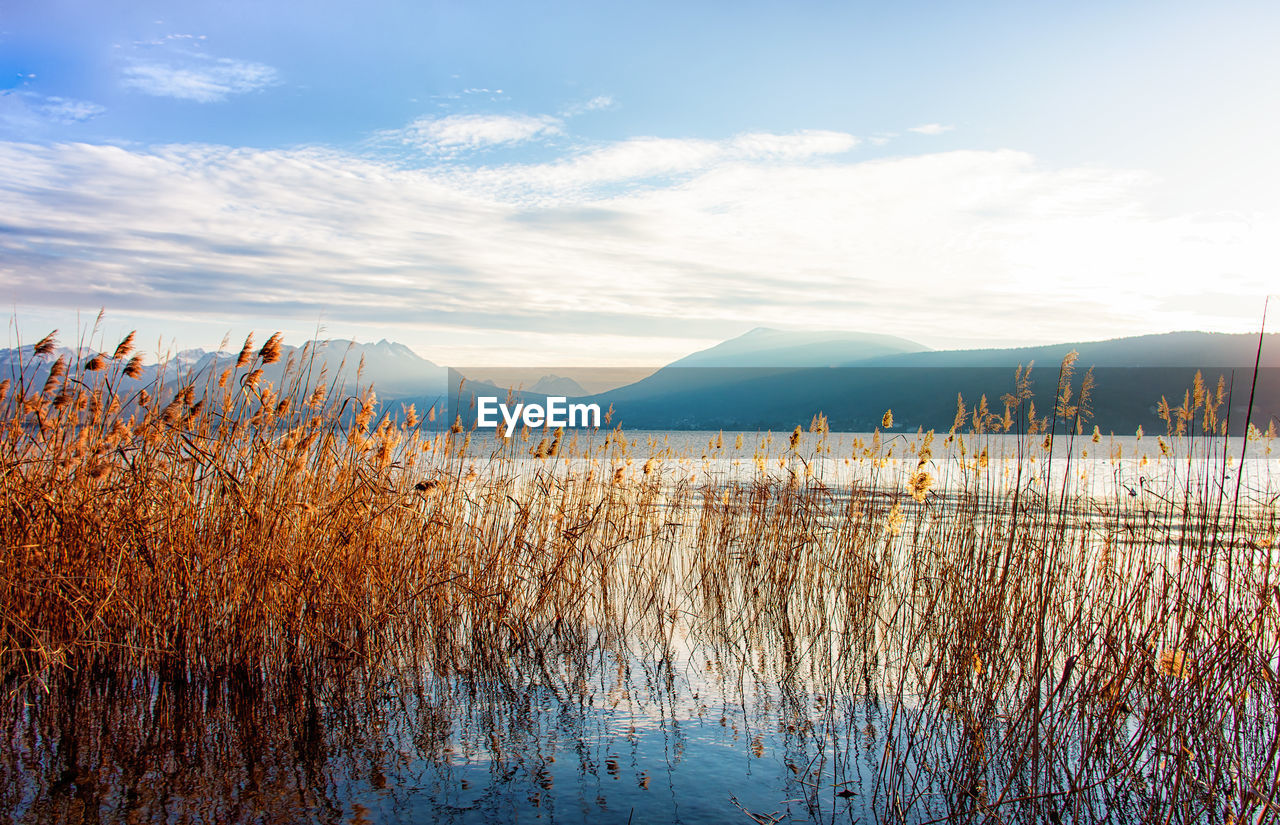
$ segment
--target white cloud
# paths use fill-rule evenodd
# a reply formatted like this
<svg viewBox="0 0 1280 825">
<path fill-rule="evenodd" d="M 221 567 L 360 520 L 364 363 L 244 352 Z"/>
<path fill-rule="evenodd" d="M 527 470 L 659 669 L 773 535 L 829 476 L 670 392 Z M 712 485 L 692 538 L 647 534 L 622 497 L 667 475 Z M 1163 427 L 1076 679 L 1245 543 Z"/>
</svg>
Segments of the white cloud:
<svg viewBox="0 0 1280 825">
<path fill-rule="evenodd" d="M 0 91 L 0 132 L 11 133 L 21 138 L 32 139 L 40 137 L 55 124 L 67 125 L 87 122 L 105 112 L 105 107 L 90 101 L 52 96 L 44 96 L 29 90 L 16 89 Z"/>
<path fill-rule="evenodd" d="M 565 108 L 562 114 L 566 117 L 571 117 L 588 112 L 603 110 L 611 108 L 615 105 L 615 101 L 613 97 L 608 95 L 600 95 L 585 101 L 573 104 Z"/>
<path fill-rule="evenodd" d="M 860 141 L 851 134 L 831 131 L 808 130 L 789 134 L 749 133 L 734 139 L 730 145 L 732 150 L 748 158 L 769 159 L 798 159 L 818 155 L 838 154 L 852 150 Z"/>
<path fill-rule="evenodd" d="M 1267 292 L 1280 246 L 1280 222 L 1275 214 L 1156 217 L 1148 206 L 1148 178 L 1130 171 L 1098 168 L 1046 169 L 1025 153 L 962 151 L 865 162 L 843 156 L 852 139 L 837 133 L 807 132 L 794 135 L 743 135 L 720 141 L 638 138 L 580 151 L 555 162 L 463 170 L 451 163 L 419 170 L 329 150 L 264 151 L 212 146 L 172 146 L 143 151 L 107 146 L 0 143 L 0 260 L 10 303 L 233 318 L 314 319 L 322 315 L 331 330 L 377 325 L 460 330 L 474 353 L 493 346 L 500 361 L 530 345 L 572 341 L 582 364 L 659 360 L 660 348 L 639 339 L 678 341 L 760 325 L 866 329 L 939 344 L 963 340 L 993 344 L 1088 338 L 1205 325 L 1193 299 L 1210 283 L 1217 294 L 1238 297 L 1240 328 L 1256 323 L 1249 296 Z M 433 344 L 407 340 L 431 358 Z"/>
<path fill-rule="evenodd" d="M 433 154 L 453 156 L 467 152 L 502 146 L 511 146 L 565 134 L 565 121 L 587 112 L 609 108 L 614 105 L 613 97 L 602 95 L 566 107 L 558 115 L 492 114 L 458 114 L 420 118 L 399 129 L 381 130 L 374 135 L 373 145 L 385 146 L 389 144 L 408 145 Z M 503 89 L 467 88 L 461 92 L 438 96 L 448 99 L 458 99 L 463 95 L 504 95 Z"/>
<path fill-rule="evenodd" d="M 202 55 L 188 55 L 185 60 L 135 61 L 126 66 L 123 71 L 123 84 L 127 87 L 150 95 L 206 103 L 225 101 L 230 96 L 257 91 L 279 83 L 278 73 L 273 67 L 260 63 L 222 58 L 209 58 Z"/>
<path fill-rule="evenodd" d="M 748 133 L 725 140 L 638 137 L 577 151 L 552 162 L 536 164 L 516 164 L 476 169 L 454 174 L 467 185 L 476 186 L 517 199 L 527 197 L 544 201 L 550 198 L 580 197 L 586 191 L 599 191 L 634 182 L 666 183 L 701 172 L 720 164 L 735 162 L 791 162 L 846 152 L 857 146 L 858 138 L 844 133 L 812 130 L 788 134 Z"/>
<path fill-rule="evenodd" d="M 61 123 L 78 123 L 87 121 L 104 113 L 106 109 L 101 105 L 88 101 L 53 96 L 44 98 L 38 108 L 51 119 Z"/>
<path fill-rule="evenodd" d="M 163 46 L 172 45 L 178 42 L 185 41 L 192 44 L 197 44 L 208 39 L 206 35 L 197 35 L 185 33 L 171 33 L 163 36 L 146 40 L 142 40 L 134 41 L 133 45 L 146 47 L 155 46 Z"/>
<path fill-rule="evenodd" d="M 613 106 L 615 102 L 611 96 L 605 95 L 599 95 L 583 103 L 578 110 L 583 112 L 600 110 L 609 108 Z"/>
<path fill-rule="evenodd" d="M 425 150 L 445 153 L 461 150 L 472 150 L 506 144 L 514 144 L 561 133 L 562 120 L 548 116 L 463 114 L 436 118 L 420 118 L 402 129 L 380 132 L 380 138 L 416 146 Z"/>
<path fill-rule="evenodd" d="M 558 195 L 584 187 L 683 174 L 705 166 L 723 155 L 725 147 L 715 141 L 640 137 L 621 141 L 578 153 L 552 162 L 539 164 L 518 164 L 480 169 L 462 176 L 469 181 L 515 194 L 521 191 L 539 195 Z"/>
<path fill-rule="evenodd" d="M 925 135 L 939 135 L 954 130 L 955 127 L 951 125 L 945 125 L 937 123 L 929 123 L 908 128 L 907 131 Z"/>
</svg>

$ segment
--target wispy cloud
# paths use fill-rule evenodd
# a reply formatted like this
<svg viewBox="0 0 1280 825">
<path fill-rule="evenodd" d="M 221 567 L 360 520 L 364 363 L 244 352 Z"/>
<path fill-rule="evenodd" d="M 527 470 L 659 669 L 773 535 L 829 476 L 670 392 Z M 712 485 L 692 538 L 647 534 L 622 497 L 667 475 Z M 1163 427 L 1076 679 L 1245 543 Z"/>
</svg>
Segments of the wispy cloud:
<svg viewBox="0 0 1280 825">
<path fill-rule="evenodd" d="M 54 124 L 66 125 L 84 123 L 104 113 L 107 108 L 91 101 L 54 96 L 45 96 L 31 90 L 21 89 L 0 90 L 0 131 L 13 133 L 30 139 L 39 136 Z"/>
<path fill-rule="evenodd" d="M 400 129 L 380 132 L 377 138 L 410 145 L 428 151 L 449 153 L 461 150 L 474 150 L 488 147 L 521 143 L 537 138 L 560 134 L 562 130 L 562 120 L 549 116 L 460 114 L 436 118 L 421 118 Z"/>
<path fill-rule="evenodd" d="M 9 299 L 26 304 L 269 319 L 326 317 L 328 325 L 397 324 L 486 331 L 488 346 L 542 335 L 540 346 L 577 346 L 597 360 L 625 360 L 645 337 L 761 324 L 868 329 L 943 344 L 950 335 L 996 343 L 1101 337 L 1143 329 L 1199 326 L 1193 303 L 1168 300 L 1201 292 L 1206 278 L 1229 296 L 1266 292 L 1280 245 L 1280 224 L 1275 215 L 1154 217 L 1146 207 L 1146 178 L 1131 171 L 1093 168 L 1046 169 L 1025 153 L 962 151 L 869 161 L 846 155 L 856 140 L 842 133 L 804 132 L 790 135 L 750 134 L 719 140 L 640 138 L 574 150 L 554 162 L 461 169 L 454 160 L 424 169 L 328 150 L 262 151 L 218 146 L 177 146 L 137 150 L 109 146 L 0 143 L 0 245 Z M 461 129 L 448 138 L 463 146 L 542 133 L 532 125 L 516 129 Z"/>
<path fill-rule="evenodd" d="M 79 123 L 87 121 L 102 114 L 106 111 L 105 107 L 90 101 L 52 96 L 43 99 L 38 105 L 38 109 L 49 118 L 61 123 Z"/>
<path fill-rule="evenodd" d="M 124 67 L 122 81 L 125 87 L 151 95 L 205 103 L 222 102 L 232 96 L 257 91 L 279 83 L 278 72 L 272 67 L 261 63 L 223 58 L 210 58 L 203 55 L 192 55 L 182 62 L 145 60 L 133 62 Z"/>
<path fill-rule="evenodd" d="M 463 113 L 418 118 L 402 128 L 378 131 L 373 137 L 372 145 L 389 145 L 408 146 L 427 153 L 453 157 L 464 153 L 496 147 L 507 147 L 566 135 L 566 121 L 585 113 L 609 108 L 614 105 L 613 97 L 602 95 L 565 107 L 556 115 L 542 115 L 491 113 Z M 458 99 L 465 95 L 480 94 L 498 96 L 504 95 L 503 89 L 467 88 L 461 92 L 436 97 Z M 437 104 L 447 108 L 449 104 Z"/>
<path fill-rule="evenodd" d="M 562 113 L 564 117 L 573 117 L 584 113 L 608 109 L 615 106 L 615 101 L 613 97 L 608 95 L 600 95 L 587 100 L 567 106 Z"/>
<path fill-rule="evenodd" d="M 527 197 L 542 201 L 580 197 L 593 190 L 598 197 L 607 190 L 616 192 L 619 185 L 640 183 L 667 184 L 734 163 L 743 162 L 773 163 L 798 161 L 847 152 L 858 145 L 857 137 L 841 132 L 810 130 L 787 134 L 749 133 L 722 140 L 640 137 L 570 151 L 555 161 L 532 164 L 513 164 L 454 171 L 453 176 L 468 186 L 479 187 L 513 198 Z"/>
<path fill-rule="evenodd" d="M 847 152 L 855 148 L 860 142 L 858 138 L 848 133 L 820 130 L 805 130 L 787 134 L 757 133 L 746 134 L 732 140 L 728 145 L 731 153 L 741 153 L 744 157 L 763 159 L 798 159 L 820 155 L 832 155 Z"/>
<path fill-rule="evenodd" d="M 907 131 L 919 134 L 928 135 L 939 135 L 954 130 L 955 127 L 951 125 L 945 125 L 938 123 L 930 123 L 907 128 Z"/>
<path fill-rule="evenodd" d="M 186 33 L 170 33 L 162 36 L 145 40 L 134 41 L 134 46 L 162 46 L 171 45 L 185 41 L 192 44 L 196 44 L 207 39 L 207 35 L 198 35 Z"/>
</svg>

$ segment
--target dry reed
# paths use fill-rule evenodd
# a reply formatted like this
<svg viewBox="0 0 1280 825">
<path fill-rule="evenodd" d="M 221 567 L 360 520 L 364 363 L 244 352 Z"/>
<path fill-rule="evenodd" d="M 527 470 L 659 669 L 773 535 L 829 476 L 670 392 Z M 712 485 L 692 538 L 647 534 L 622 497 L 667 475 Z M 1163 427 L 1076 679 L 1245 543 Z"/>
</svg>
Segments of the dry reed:
<svg viewBox="0 0 1280 825">
<path fill-rule="evenodd" d="M 1178 407 L 1160 406 L 1168 430 L 1160 444 L 1180 486 L 1155 492 L 1114 485 L 1085 496 L 1075 481 L 1092 466 L 1052 444 L 1087 430 L 1091 377 L 1065 361 L 1049 415 L 1038 417 L 1021 368 L 1001 414 L 962 399 L 941 460 L 932 433 L 859 443 L 848 459 L 852 480 L 828 487 L 821 467 L 834 460 L 824 418 L 793 432 L 778 456 L 762 443 L 750 472 L 721 475 L 706 470 L 725 454 L 723 436 L 711 440 L 702 462 L 651 442 L 646 456 L 622 432 L 529 434 L 504 439 L 454 426 L 437 432 L 411 408 L 394 417 L 366 387 L 348 392 L 312 370 L 305 350 L 278 387 L 263 381 L 262 366 L 281 358 L 278 334 L 254 352 L 252 338 L 222 370 L 120 396 L 121 376 L 137 374 L 130 335 L 107 357 L 28 368 L 0 392 L 0 669 L 10 692 L 7 729 L 23 714 L 21 699 L 65 692 L 93 713 L 92 680 L 103 674 L 148 674 L 173 684 L 315 685 L 351 673 L 421 672 L 481 686 L 518 686 L 535 669 L 570 695 L 591 670 L 591 650 L 670 667 L 683 639 L 716 667 L 779 686 L 785 695 L 856 696 L 883 709 L 871 807 L 887 818 L 1099 821 L 1121 806 L 1152 819 L 1266 821 L 1280 814 L 1279 586 L 1273 570 L 1277 524 L 1269 489 L 1242 492 L 1217 413 L 1224 395 L 1197 382 Z M 991 459 L 993 430 L 1016 437 L 1012 463 Z M 1097 428 L 1079 444 L 1099 450 Z M 52 353 L 52 335 L 33 352 Z"/>
</svg>

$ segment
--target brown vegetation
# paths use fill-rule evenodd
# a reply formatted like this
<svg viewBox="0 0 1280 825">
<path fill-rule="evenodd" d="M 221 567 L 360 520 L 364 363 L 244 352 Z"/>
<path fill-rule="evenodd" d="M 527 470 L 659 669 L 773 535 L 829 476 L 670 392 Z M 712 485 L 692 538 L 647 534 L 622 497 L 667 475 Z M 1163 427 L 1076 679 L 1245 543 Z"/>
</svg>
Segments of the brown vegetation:
<svg viewBox="0 0 1280 825">
<path fill-rule="evenodd" d="M 310 372 L 305 358 L 290 367 L 284 387 L 263 384 L 261 366 L 280 357 L 278 335 L 256 350 L 249 341 L 232 369 L 120 398 L 118 377 L 136 369 L 130 337 L 112 353 L 55 365 L 38 387 L 18 376 L 0 388 L 0 665 L 9 694 L 7 728 L 22 714 L 22 697 L 56 692 L 98 673 L 141 673 L 184 684 L 323 682 L 337 673 L 420 671 L 486 685 L 515 684 L 528 669 L 540 669 L 572 695 L 586 650 L 668 664 L 694 649 L 720 667 L 797 693 L 860 697 L 885 706 L 872 806 L 890 818 L 1015 816 L 1096 821 L 1128 795 L 1184 820 L 1259 821 L 1280 815 L 1279 583 L 1274 565 L 1277 510 L 1269 489 L 1239 488 L 1240 457 L 1230 453 L 1216 414 L 1223 396 L 1198 382 L 1178 408 L 1160 407 L 1170 427 L 1161 444 L 1178 484 L 1154 493 L 1113 484 L 1094 496 L 1079 494 L 1078 476 L 1108 465 L 1053 450 L 1052 440 L 1087 431 L 1089 376 L 1075 382 L 1068 362 L 1049 414 L 1038 417 L 1020 370 L 1002 415 L 960 400 L 955 428 L 940 448 L 931 434 L 871 440 L 851 456 L 833 456 L 824 426 L 794 432 L 778 456 L 757 451 L 754 470 L 716 474 L 655 444 L 645 456 L 621 432 L 524 434 L 505 440 L 480 431 L 426 429 L 437 411 L 386 410 L 368 389 L 350 395 Z M 991 432 L 1019 433 L 1012 462 L 996 463 Z M 822 467 L 847 458 L 854 482 L 828 486 Z M 1097 429 L 1079 445 L 1101 451 Z"/>
</svg>

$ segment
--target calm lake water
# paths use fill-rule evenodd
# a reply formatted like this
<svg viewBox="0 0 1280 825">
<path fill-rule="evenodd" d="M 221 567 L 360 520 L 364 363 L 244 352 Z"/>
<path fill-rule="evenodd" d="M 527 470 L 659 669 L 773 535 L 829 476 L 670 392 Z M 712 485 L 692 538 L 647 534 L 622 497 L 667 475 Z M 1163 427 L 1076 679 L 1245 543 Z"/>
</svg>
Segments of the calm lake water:
<svg viewBox="0 0 1280 825">
<path fill-rule="evenodd" d="M 801 635 L 773 639 L 720 637 L 690 632 L 702 617 L 672 615 L 670 626 L 637 630 L 625 618 L 574 648 L 525 645 L 490 652 L 486 668 L 467 674 L 465 664 L 444 673 L 423 662 L 369 672 L 336 660 L 326 672 L 188 682 L 177 677 L 128 679 L 89 672 L 57 675 L 52 691 L 37 683 L 9 693 L 0 768 L 0 822 L 365 823 L 434 822 L 686 823 L 863 822 L 884 820 L 887 753 L 910 775 L 911 821 L 970 816 L 981 789 L 963 797 L 938 769 L 956 758 L 969 736 L 960 714 L 931 713 L 929 749 L 911 753 L 911 729 L 889 717 L 911 706 L 911 699 L 880 694 L 888 663 L 863 650 L 866 661 L 833 663 Z M 1098 453 L 1072 466 L 1094 475 L 1092 494 L 1160 497 L 1195 475 L 1232 480 L 1240 462 L 1206 454 L 1184 465 L 1185 453 L 1165 457 L 1153 437 L 1092 443 L 1086 435 L 1074 447 Z M 635 472 L 654 448 L 673 451 L 665 472 L 731 480 L 753 472 L 753 456 L 767 435 L 734 433 L 628 433 Z M 1095 790 L 1092 807 L 1074 821 L 1141 821 L 1159 802 L 1147 795 L 1156 775 L 1140 767 L 1133 777 Z M 872 434 L 831 434 L 822 453 L 813 450 L 817 436 L 807 433 L 798 452 L 823 480 L 838 485 L 869 473 L 859 456 Z M 972 440 L 964 453 L 938 436 L 933 463 L 941 487 L 962 483 L 976 457 Z M 1277 465 L 1261 444 L 1257 459 L 1246 463 L 1247 489 L 1260 496 L 1269 490 Z M 1011 437 L 987 439 L 989 475 L 1005 479 L 1002 462 L 1017 453 Z M 769 470 L 781 474 L 798 470 L 786 451 L 789 434 L 773 434 Z M 896 489 L 917 463 L 912 459 L 881 467 L 886 488 Z M 1111 732 L 1123 742 L 1127 722 Z M 919 436 L 898 438 L 904 450 Z"/>
<path fill-rule="evenodd" d="M 750 673 L 719 671 L 715 657 L 696 653 L 667 665 L 649 661 L 578 660 L 581 675 L 547 669 L 543 677 L 500 684 L 431 679 L 405 673 L 371 682 L 356 673 L 327 682 L 316 695 L 302 684 L 263 690 L 236 686 L 82 681 L 57 709 L 35 696 L 26 720 L 8 731 L 0 805 L 14 822 L 438 822 L 471 823 L 533 822 L 751 822 L 744 810 L 790 821 L 854 821 L 873 790 L 884 743 L 878 732 L 885 711 L 877 698 L 851 692 L 835 696 L 750 684 Z"/>
<path fill-rule="evenodd" d="M 1266 501 L 1280 474 L 1280 439 L 1254 438 L 1246 445 L 1243 438 L 1218 439 L 1168 437 L 1151 434 L 1140 437 L 1102 434 L 1095 443 L 1091 434 L 1054 437 L 1051 451 L 1044 448 L 1043 435 L 1019 437 L 1005 434 L 966 435 L 953 439 L 941 432 L 934 435 L 927 469 L 933 478 L 933 489 L 943 492 L 969 486 L 980 474 L 983 485 L 998 490 L 1052 483 L 1053 489 L 1088 498 L 1132 494 L 1153 499 L 1186 489 L 1187 484 L 1206 483 L 1234 491 L 1238 481 L 1247 501 Z M 916 432 L 849 433 L 833 432 L 824 436 L 804 431 L 795 450 L 790 447 L 791 433 L 712 431 L 624 431 L 621 441 L 629 459 L 627 473 L 637 474 L 649 456 L 663 457 L 653 467 L 668 479 L 713 484 L 752 479 L 760 469 L 774 479 L 785 480 L 793 474 L 815 478 L 836 490 L 872 485 L 891 492 L 901 490 L 918 468 L 916 458 L 925 436 Z M 589 450 L 597 459 L 597 468 L 618 454 L 618 439 L 608 432 L 568 431 L 563 439 L 567 452 L 576 457 Z M 519 467 L 531 473 L 545 466 L 543 461 L 523 458 L 546 435 L 534 433 L 525 444 L 513 437 Z M 472 467 L 482 474 L 491 464 L 485 461 L 488 439 L 480 436 L 472 440 Z M 591 467 L 590 461 L 562 459 L 580 473 Z M 887 457 L 877 468 L 867 455 Z"/>
</svg>

